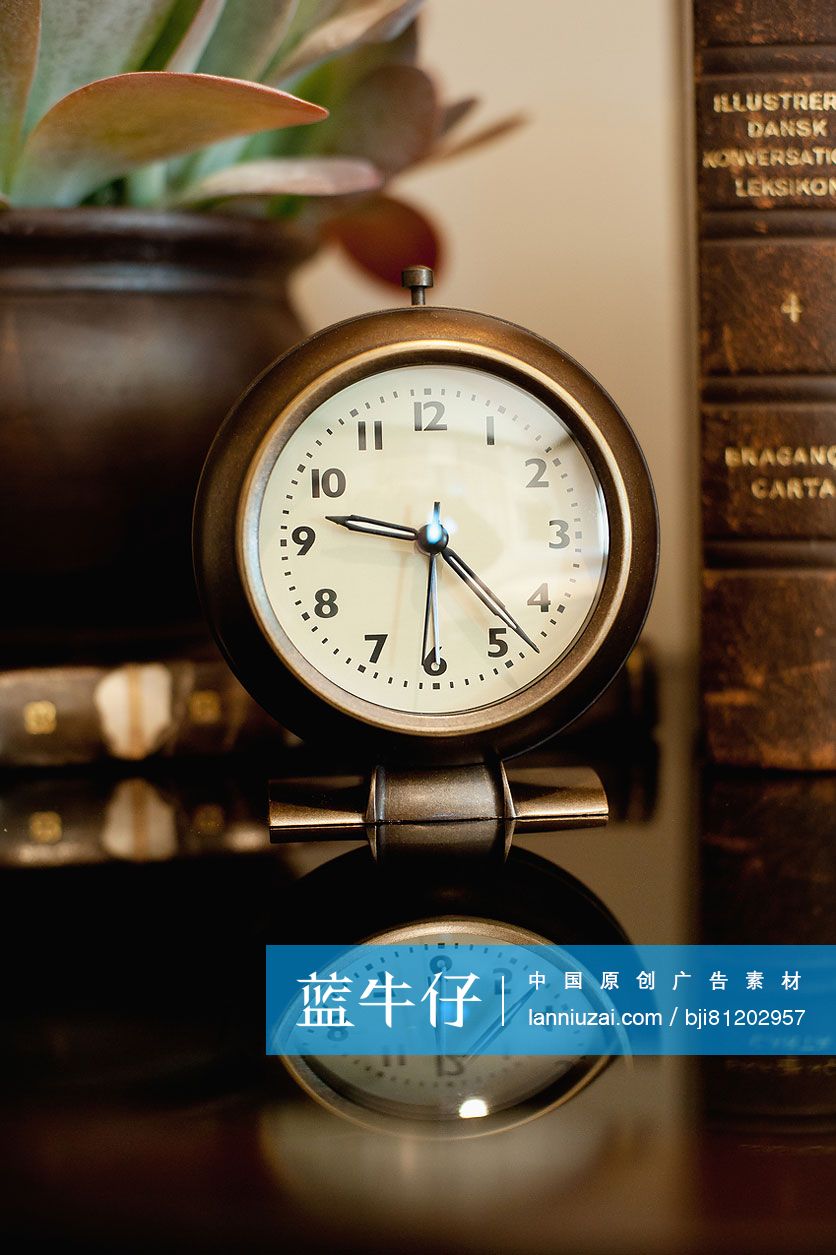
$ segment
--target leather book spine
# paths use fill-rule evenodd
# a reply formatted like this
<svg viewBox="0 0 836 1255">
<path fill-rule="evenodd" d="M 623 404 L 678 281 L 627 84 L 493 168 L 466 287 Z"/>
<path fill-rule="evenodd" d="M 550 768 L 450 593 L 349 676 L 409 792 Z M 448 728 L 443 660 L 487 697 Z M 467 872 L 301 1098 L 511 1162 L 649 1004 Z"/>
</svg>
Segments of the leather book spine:
<svg viewBox="0 0 836 1255">
<path fill-rule="evenodd" d="M 778 0 L 694 0 L 698 219 L 699 223 L 700 400 L 703 549 L 702 614 L 702 701 L 706 751 L 716 764 L 801 770 L 836 770 L 836 7 L 828 0 L 790 6 Z"/>
<path fill-rule="evenodd" d="M 836 878 L 836 774 L 746 772 L 709 768 L 701 775 L 700 910 L 700 940 L 711 945 L 836 945 L 836 914 L 833 910 Z M 836 1121 L 836 1059 L 831 1055 L 706 1056 L 701 1062 L 705 1103 L 714 1129 L 744 1128 L 767 1122 L 774 1132 L 814 1133 L 823 1121 L 831 1131 Z"/>
</svg>

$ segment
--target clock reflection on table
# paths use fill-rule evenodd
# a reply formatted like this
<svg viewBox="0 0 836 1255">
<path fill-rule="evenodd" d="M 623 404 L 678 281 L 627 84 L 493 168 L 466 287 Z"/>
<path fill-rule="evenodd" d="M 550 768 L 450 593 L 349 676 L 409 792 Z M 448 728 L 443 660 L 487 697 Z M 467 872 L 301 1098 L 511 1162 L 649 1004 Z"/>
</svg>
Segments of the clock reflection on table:
<svg viewBox="0 0 836 1255">
<path fill-rule="evenodd" d="M 326 864 L 300 884 L 293 901 L 283 904 L 283 926 L 297 941 L 351 938 L 367 947 L 362 957 L 356 949 L 335 948 L 333 963 L 348 972 L 353 962 L 385 968 L 391 959 L 376 947 L 409 946 L 429 975 L 455 967 L 457 955 L 485 945 L 496 949 L 495 980 L 502 979 L 511 1017 L 534 991 L 527 980 L 528 962 L 511 947 L 551 947 L 546 958 L 559 987 L 575 961 L 557 944 L 626 944 L 627 938 L 616 919 L 586 886 L 537 854 L 513 849 L 504 868 L 439 886 L 435 880 L 389 874 L 371 866 L 366 851 L 346 855 Z M 330 1111 L 368 1127 L 401 1134 L 409 1125 L 416 1136 L 469 1137 L 495 1132 L 525 1122 L 574 1097 L 606 1068 L 610 1058 L 583 1054 L 521 1057 L 490 1053 L 491 1024 L 479 1038 L 480 1051 L 466 1055 L 447 1053 L 454 1033 L 439 1041 L 439 1054 L 422 1056 L 307 1055 L 284 1058 L 285 1066 L 306 1092 Z M 609 1010 L 607 995 L 587 987 L 584 995 L 591 1011 Z M 362 916 L 356 911 L 358 899 L 366 904 Z M 295 1019 L 296 1008 L 292 1005 L 287 1014 Z"/>
</svg>

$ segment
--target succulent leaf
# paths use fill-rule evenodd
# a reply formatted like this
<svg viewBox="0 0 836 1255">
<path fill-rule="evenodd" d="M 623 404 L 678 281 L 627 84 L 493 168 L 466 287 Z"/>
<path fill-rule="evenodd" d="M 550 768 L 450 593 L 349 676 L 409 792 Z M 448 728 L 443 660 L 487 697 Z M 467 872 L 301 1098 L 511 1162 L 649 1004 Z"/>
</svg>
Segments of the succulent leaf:
<svg viewBox="0 0 836 1255">
<path fill-rule="evenodd" d="M 61 98 L 92 81 L 137 69 L 142 63 L 155 42 L 172 7 L 171 0 L 42 0 L 40 47 L 37 68 L 28 101 L 25 125 L 27 132 Z"/>
<path fill-rule="evenodd" d="M 467 97 L 443 107 L 439 130 L 440 135 L 445 136 L 452 130 L 458 127 L 479 103 L 479 99 L 475 97 Z"/>
<path fill-rule="evenodd" d="M 436 137 L 438 121 L 438 110 L 434 86 L 428 76 L 417 67 L 408 65 L 389 65 L 374 70 L 348 92 L 337 115 L 333 115 L 325 125 L 331 133 L 316 135 L 316 147 L 327 152 L 339 152 L 364 157 L 390 176 L 423 158 L 429 151 Z"/>
<path fill-rule="evenodd" d="M 433 162 L 456 158 L 474 151 L 516 130 L 527 122 L 524 114 L 515 114 L 499 120 L 460 140 L 438 149 L 430 155 L 429 160 Z"/>
<path fill-rule="evenodd" d="M 168 70 L 174 72 L 194 72 L 223 11 L 226 0 L 175 0 L 168 19 L 157 42 L 140 68 L 144 70 Z"/>
<path fill-rule="evenodd" d="M 400 286 L 402 270 L 408 265 L 423 264 L 439 269 L 441 257 L 441 244 L 434 227 L 417 209 L 399 200 L 386 196 L 378 196 L 344 212 L 324 226 L 323 233 L 340 244 L 350 258 L 369 274 L 391 285 Z"/>
<path fill-rule="evenodd" d="M 340 157 L 305 157 L 264 159 L 240 163 L 218 172 L 188 187 L 173 200 L 170 204 L 196 206 L 207 202 L 237 198 L 269 198 L 282 195 L 309 196 L 343 196 L 376 190 L 382 183 L 382 173 L 367 161 Z"/>
<path fill-rule="evenodd" d="M 295 12 L 297 0 L 259 0 L 255 3 L 232 2 L 228 0 L 197 67 L 203 73 L 257 80 L 263 76 L 281 41 Z"/>
<path fill-rule="evenodd" d="M 227 0 L 222 16 L 202 47 L 198 65 L 181 63 L 181 48 L 174 52 L 176 60 L 168 68 L 184 71 L 198 69 L 203 73 L 212 73 L 251 79 L 267 78 L 265 71 L 283 37 L 287 35 L 297 13 L 299 0 Z M 249 149 L 246 141 L 233 141 L 214 146 L 191 157 L 172 163 L 168 170 L 168 184 L 176 192 L 211 174 L 247 159 Z M 193 26 L 203 20 L 205 6 L 218 0 L 205 0 L 194 19 Z M 186 50 L 193 33 L 191 27 L 183 40 Z"/>
<path fill-rule="evenodd" d="M 120 75 L 95 81 L 63 98 L 46 114 L 28 138 L 12 188 L 16 200 L 30 205 L 73 205 L 103 185 L 146 164 L 194 150 L 206 144 L 267 129 L 304 124 L 325 118 L 327 111 L 287 93 L 253 83 L 204 75 L 151 72 Z"/>
<path fill-rule="evenodd" d="M 284 36 L 265 75 L 266 81 L 276 81 L 276 71 L 288 60 L 290 55 L 317 24 L 321 24 L 329 20 L 335 11 L 343 4 L 345 0 L 298 0 L 294 15 Z"/>
<path fill-rule="evenodd" d="M 399 36 L 387 42 L 360 46 L 329 62 L 324 62 L 294 82 L 294 92 L 304 98 L 314 100 L 329 110 L 329 120 L 316 128 L 292 129 L 257 135 L 247 141 L 244 159 L 266 156 L 281 156 L 333 152 L 352 153 L 351 123 L 345 110 L 346 97 L 354 86 L 380 66 L 392 64 L 414 64 L 417 56 L 417 23 L 412 21 Z"/>
<path fill-rule="evenodd" d="M 419 211 L 378 191 L 386 181 L 410 165 L 465 154 L 517 127 L 522 119 L 507 118 L 461 140 L 437 142 L 461 124 L 478 102 L 469 98 L 440 108 L 431 79 L 417 67 L 416 15 L 425 0 L 0 0 L 0 210 L 11 205 L 135 204 L 150 207 L 212 208 L 278 218 L 313 249 L 318 238 L 334 238 L 365 271 L 388 283 L 398 284 L 402 267 L 418 259 L 437 266 L 441 246 L 434 228 Z M 262 84 L 292 84 L 294 95 Z"/>
<path fill-rule="evenodd" d="M 425 0 L 340 0 L 336 4 L 330 0 L 300 0 L 297 20 L 264 77 L 271 82 L 285 82 L 329 58 L 337 56 L 363 44 L 385 41 L 396 38 L 415 17 Z"/>
<path fill-rule="evenodd" d="M 27 101 L 37 62 L 40 26 L 40 0 L 0 0 L 0 132 L 0 190 L 7 188 L 23 125 Z"/>
</svg>

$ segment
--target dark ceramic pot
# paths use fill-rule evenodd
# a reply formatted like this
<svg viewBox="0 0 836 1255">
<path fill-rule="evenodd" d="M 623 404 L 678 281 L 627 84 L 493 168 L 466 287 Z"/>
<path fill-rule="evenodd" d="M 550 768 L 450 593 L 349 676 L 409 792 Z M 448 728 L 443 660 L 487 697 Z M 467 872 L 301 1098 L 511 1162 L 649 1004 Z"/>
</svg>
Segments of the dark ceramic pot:
<svg viewBox="0 0 836 1255">
<path fill-rule="evenodd" d="M 0 665 L 108 655 L 145 656 L 191 648 L 206 637 L 194 589 L 190 551 L 190 520 L 196 480 L 211 439 L 234 399 L 265 366 L 299 339 L 302 331 L 287 300 L 289 270 L 306 255 L 303 248 L 269 223 L 215 216 L 169 215 L 114 209 L 0 212 Z"/>
</svg>

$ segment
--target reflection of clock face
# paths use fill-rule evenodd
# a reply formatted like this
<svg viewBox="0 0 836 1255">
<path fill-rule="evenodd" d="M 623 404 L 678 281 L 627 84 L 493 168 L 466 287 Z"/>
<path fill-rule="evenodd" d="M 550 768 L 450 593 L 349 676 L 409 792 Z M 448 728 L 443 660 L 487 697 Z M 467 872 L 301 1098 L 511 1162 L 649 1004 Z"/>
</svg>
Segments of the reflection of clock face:
<svg viewBox="0 0 836 1255">
<path fill-rule="evenodd" d="M 284 1061 L 296 1079 L 324 1105 L 359 1122 L 397 1129 L 405 1121 L 418 1122 L 449 1134 L 471 1136 L 516 1124 L 563 1102 L 591 1081 L 608 1062 L 605 1058 L 581 1055 L 539 1056 L 507 1056 L 484 1053 L 467 1057 L 452 1053 L 456 1032 L 448 1029 L 448 1036 L 439 1038 L 437 1055 L 408 1056 L 318 1055 L 293 1056 Z M 531 971 L 543 966 L 543 950 L 532 956 L 530 962 L 511 947 L 549 945 L 544 938 L 518 927 L 474 918 L 419 923 L 377 934 L 359 951 L 349 952 L 338 961 L 339 972 L 354 975 L 352 964 L 357 962 L 357 978 L 374 962 L 376 972 L 385 970 L 390 949 L 376 955 L 374 946 L 409 946 L 426 965 L 428 981 L 437 973 L 455 968 L 456 957 L 485 944 L 497 948 L 496 980 L 502 977 L 511 1014 L 526 1014 L 527 999 L 535 992 L 528 978 Z M 594 993 L 588 994 L 591 1008 L 602 1009 Z M 502 946 L 508 946 L 508 965 L 502 963 Z M 577 967 L 576 961 L 566 956 L 566 968 Z M 561 985 L 565 967 L 557 970 Z M 552 1009 L 561 1010 L 559 997 Z"/>
<path fill-rule="evenodd" d="M 511 696 L 553 666 L 577 638 L 597 600 L 605 568 L 608 538 L 606 509 L 595 473 L 567 425 L 545 404 L 520 387 L 483 370 L 430 364 L 386 370 L 363 378 L 321 403 L 291 435 L 269 473 L 260 514 L 257 555 L 269 605 L 294 645 L 321 674 L 347 692 L 398 711 L 442 713 L 483 707 Z M 458 559 L 474 572 L 483 589 L 467 579 Z"/>
</svg>

